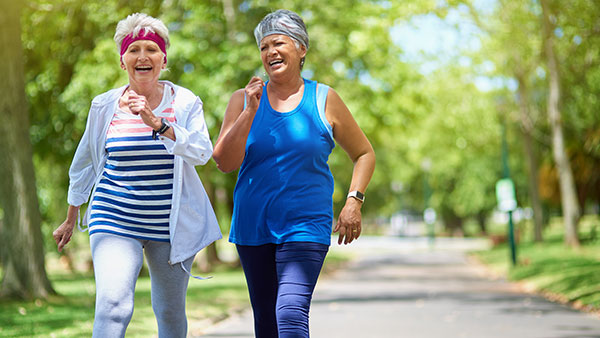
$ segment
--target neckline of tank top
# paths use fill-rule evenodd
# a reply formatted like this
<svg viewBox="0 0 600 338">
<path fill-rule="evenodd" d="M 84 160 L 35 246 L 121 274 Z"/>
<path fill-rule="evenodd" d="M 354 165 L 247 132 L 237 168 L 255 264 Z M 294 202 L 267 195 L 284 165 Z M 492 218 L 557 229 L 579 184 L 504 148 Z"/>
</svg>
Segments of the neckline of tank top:
<svg viewBox="0 0 600 338">
<path fill-rule="evenodd" d="M 274 109 L 271 105 L 270 101 L 268 97 L 267 85 L 269 81 L 266 82 L 264 90 L 267 91 L 266 96 L 265 94 L 266 98 L 265 104 L 266 103 L 267 110 L 277 116 L 289 116 L 301 110 L 301 109 L 304 105 L 307 97 L 307 86 L 308 80 L 304 78 L 302 78 L 304 84 L 304 88 L 301 101 L 300 101 L 296 107 L 289 111 L 285 112 L 281 112 Z"/>
</svg>

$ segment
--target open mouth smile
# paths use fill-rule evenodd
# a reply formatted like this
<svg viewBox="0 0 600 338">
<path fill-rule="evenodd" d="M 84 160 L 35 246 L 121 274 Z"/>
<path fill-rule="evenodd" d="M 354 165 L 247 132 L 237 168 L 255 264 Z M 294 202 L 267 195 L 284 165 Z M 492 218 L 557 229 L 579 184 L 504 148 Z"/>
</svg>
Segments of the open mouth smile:
<svg viewBox="0 0 600 338">
<path fill-rule="evenodd" d="M 136 71 L 143 72 L 148 72 L 152 70 L 153 68 L 152 66 L 142 65 L 140 66 L 136 66 L 135 69 Z"/>
</svg>

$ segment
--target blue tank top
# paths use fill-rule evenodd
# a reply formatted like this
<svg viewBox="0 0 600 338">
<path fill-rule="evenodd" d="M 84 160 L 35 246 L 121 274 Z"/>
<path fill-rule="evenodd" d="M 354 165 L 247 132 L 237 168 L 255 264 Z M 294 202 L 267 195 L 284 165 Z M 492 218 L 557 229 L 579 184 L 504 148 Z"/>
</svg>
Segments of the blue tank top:
<svg viewBox="0 0 600 338">
<path fill-rule="evenodd" d="M 242 245 L 260 245 L 268 243 L 280 244 L 286 242 L 308 241 L 329 245 L 333 220 L 332 200 L 333 190 L 333 178 L 327 162 L 329 156 L 335 145 L 330 126 L 324 117 L 324 98 L 321 114 L 317 107 L 316 82 L 304 79 L 304 91 L 302 99 L 298 106 L 292 111 L 283 113 L 275 111 L 269 102 L 265 85 L 259 106 L 247 139 L 245 157 L 240 169 L 234 193 L 234 208 L 229 240 L 234 243 Z"/>
</svg>

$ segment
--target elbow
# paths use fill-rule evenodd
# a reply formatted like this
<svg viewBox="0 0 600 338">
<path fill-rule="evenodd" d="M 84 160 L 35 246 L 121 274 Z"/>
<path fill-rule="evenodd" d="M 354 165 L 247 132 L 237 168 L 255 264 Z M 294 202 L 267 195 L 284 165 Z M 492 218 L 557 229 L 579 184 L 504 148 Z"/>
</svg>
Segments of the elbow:
<svg viewBox="0 0 600 338">
<path fill-rule="evenodd" d="M 212 156 L 219 170 L 224 173 L 229 173 L 236 170 L 240 168 L 244 158 L 244 153 L 236 153 L 235 149 L 224 147 L 222 143 L 217 142 L 215 146 L 213 151 Z"/>
<path fill-rule="evenodd" d="M 230 166 L 224 165 L 225 164 L 218 162 L 215 158 L 215 161 L 217 165 L 217 167 L 221 172 L 225 173 L 229 173 L 235 170 L 236 169 L 234 166 Z"/>
<path fill-rule="evenodd" d="M 376 155 L 374 151 L 375 150 L 371 150 L 369 158 L 370 158 L 370 162 L 371 170 L 374 171 L 376 166 Z"/>
<path fill-rule="evenodd" d="M 371 150 L 371 152 L 372 164 L 374 168 L 376 165 L 376 156 L 375 152 L 372 147 Z"/>
<path fill-rule="evenodd" d="M 374 149 L 370 143 L 367 152 L 368 156 L 373 163 L 373 167 L 375 165 L 376 159 L 376 155 Z"/>
<path fill-rule="evenodd" d="M 376 155 L 374 149 L 369 144 L 369 147 L 363 150 L 359 155 L 354 158 L 352 158 L 353 163 L 357 163 L 360 160 L 362 162 L 370 163 L 374 168 L 376 160 Z"/>
<path fill-rule="evenodd" d="M 229 173 L 237 169 L 230 165 L 228 165 L 221 155 L 220 152 L 215 151 L 212 157 L 216 164 L 218 169 L 222 172 L 225 173 Z"/>
<path fill-rule="evenodd" d="M 221 166 L 218 164 L 217 163 L 217 168 L 222 172 L 227 174 L 230 173 L 236 169 L 232 167 L 225 167 Z"/>
</svg>

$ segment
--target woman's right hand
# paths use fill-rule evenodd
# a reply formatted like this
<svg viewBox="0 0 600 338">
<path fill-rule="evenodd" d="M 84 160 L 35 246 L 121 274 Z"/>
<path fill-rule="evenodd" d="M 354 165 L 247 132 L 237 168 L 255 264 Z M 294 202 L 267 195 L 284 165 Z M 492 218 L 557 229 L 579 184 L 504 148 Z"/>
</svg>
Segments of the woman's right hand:
<svg viewBox="0 0 600 338">
<path fill-rule="evenodd" d="M 74 221 L 66 220 L 52 233 L 54 239 L 57 244 L 59 253 L 63 248 L 70 240 L 72 236 L 75 223 Z"/>
<path fill-rule="evenodd" d="M 77 206 L 69 205 L 67 213 L 67 217 L 65 221 L 54 231 L 52 235 L 58 247 L 58 251 L 61 252 L 63 248 L 71 239 L 77 218 L 78 218 L 79 208 L 81 207 Z"/>
<path fill-rule="evenodd" d="M 257 111 L 259 106 L 261 96 L 263 91 L 264 81 L 259 77 L 255 76 L 251 78 L 251 79 L 245 88 L 246 104 L 246 108 L 253 113 Z"/>
</svg>

